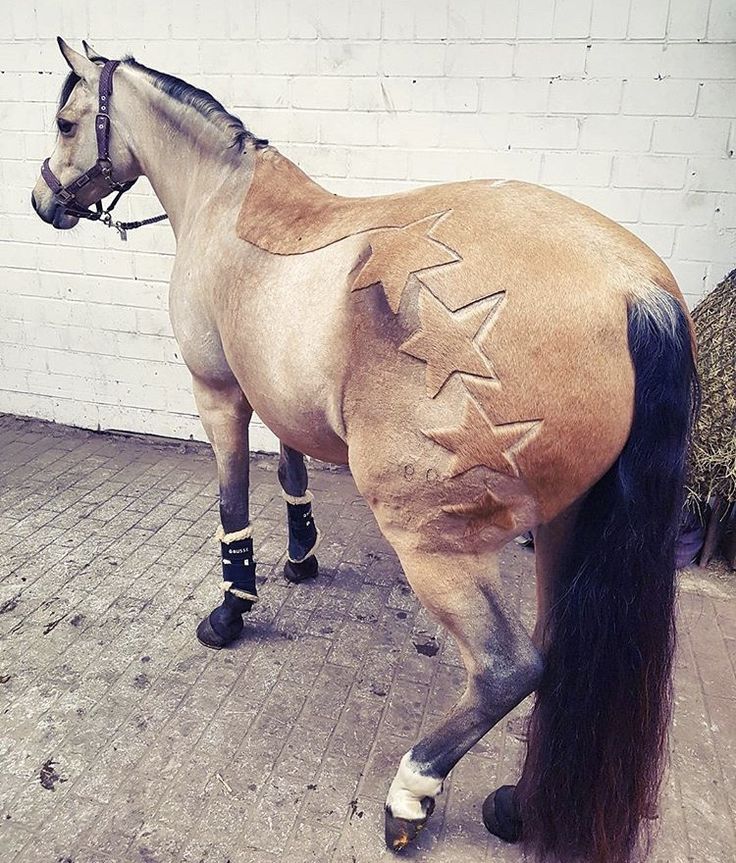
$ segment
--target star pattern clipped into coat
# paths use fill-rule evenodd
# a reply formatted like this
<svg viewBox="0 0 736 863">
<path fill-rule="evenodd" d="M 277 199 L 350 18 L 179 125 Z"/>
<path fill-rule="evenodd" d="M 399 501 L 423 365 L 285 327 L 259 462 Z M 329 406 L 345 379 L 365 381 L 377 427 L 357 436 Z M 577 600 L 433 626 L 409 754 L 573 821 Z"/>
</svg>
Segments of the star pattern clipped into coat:
<svg viewBox="0 0 736 863">
<path fill-rule="evenodd" d="M 526 438 L 541 422 L 537 420 L 494 424 L 481 409 L 473 398 L 468 397 L 463 417 L 458 426 L 451 428 L 430 430 L 426 432 L 427 436 L 452 452 L 449 471 L 451 476 L 456 476 L 476 466 L 484 466 L 494 471 L 514 477 L 519 477 L 519 470 L 514 457 L 514 451 L 523 446 Z"/>
<path fill-rule="evenodd" d="M 448 264 L 462 264 L 462 255 L 431 235 L 433 230 L 451 211 L 426 216 L 401 228 L 380 228 L 371 232 L 368 254 L 352 285 L 352 292 L 380 284 L 393 314 L 398 314 L 404 292 L 410 277 L 415 276 L 419 283 L 418 306 L 419 327 L 400 345 L 400 351 L 425 363 L 425 383 L 428 397 L 436 398 L 452 375 L 463 375 L 466 397 L 462 419 L 456 427 L 424 430 L 424 434 L 451 453 L 448 472 L 450 479 L 478 466 L 513 477 L 520 475 L 514 456 L 541 424 L 541 420 L 494 423 L 482 406 L 487 400 L 476 396 L 501 385 L 494 372 L 491 359 L 479 346 L 479 342 L 486 344 L 488 335 L 503 307 L 505 293 L 501 291 L 478 299 L 453 312 L 422 281 L 422 276 Z M 480 509 L 490 515 L 489 501 L 484 501 Z M 447 509 L 460 515 L 465 511 Z"/>
<path fill-rule="evenodd" d="M 430 236 L 430 232 L 446 213 L 437 213 L 400 228 L 378 229 L 370 234 L 371 255 L 352 283 L 352 291 L 361 290 L 380 283 L 393 314 L 398 313 L 402 295 L 410 275 L 418 275 L 421 271 L 461 260 L 459 255 L 440 242 Z"/>
<path fill-rule="evenodd" d="M 427 288 L 422 288 L 419 295 L 419 308 L 420 328 L 400 346 L 400 351 L 426 362 L 426 387 L 428 395 L 434 398 L 453 374 L 463 373 L 486 377 L 495 377 L 490 361 L 476 344 L 475 339 L 490 314 L 495 314 L 500 304 L 501 294 L 473 304 L 467 308 L 452 313 Z"/>
</svg>

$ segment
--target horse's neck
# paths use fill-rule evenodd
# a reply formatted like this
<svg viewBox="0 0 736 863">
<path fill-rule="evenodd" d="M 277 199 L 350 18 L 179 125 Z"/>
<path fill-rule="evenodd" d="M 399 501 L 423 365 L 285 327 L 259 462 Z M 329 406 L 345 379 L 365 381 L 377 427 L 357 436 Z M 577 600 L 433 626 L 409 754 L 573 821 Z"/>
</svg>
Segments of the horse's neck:
<svg viewBox="0 0 736 863">
<path fill-rule="evenodd" d="M 250 157 L 246 154 L 241 158 L 228 149 L 221 133 L 195 112 L 174 103 L 147 82 L 136 79 L 116 93 L 116 101 L 121 107 L 121 116 L 125 125 L 124 133 L 143 174 L 149 181 L 166 212 L 178 240 L 202 209 L 224 189 L 228 191 L 239 188 L 245 180 L 230 182 L 234 175 L 243 173 L 246 178 L 252 170 Z M 240 202 L 233 199 L 233 206 Z"/>
</svg>

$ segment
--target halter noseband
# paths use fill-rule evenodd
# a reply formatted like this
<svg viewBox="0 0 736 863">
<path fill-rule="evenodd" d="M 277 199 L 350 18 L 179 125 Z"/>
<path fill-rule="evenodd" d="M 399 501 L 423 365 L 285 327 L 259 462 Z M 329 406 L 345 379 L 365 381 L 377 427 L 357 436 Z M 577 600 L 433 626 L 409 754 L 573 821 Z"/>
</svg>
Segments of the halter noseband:
<svg viewBox="0 0 736 863">
<path fill-rule="evenodd" d="M 41 168 L 41 175 L 52 192 L 57 203 L 70 215 L 91 220 L 100 220 L 109 227 L 115 227 L 120 234 L 121 239 L 125 240 L 127 230 L 160 221 L 167 218 L 166 214 L 137 222 L 113 222 L 111 212 L 124 192 L 133 186 L 135 180 L 122 183 L 115 182 L 112 175 L 112 164 L 109 157 L 110 131 L 109 106 L 113 88 L 113 75 L 121 61 L 105 61 L 101 71 L 98 96 L 98 112 L 95 119 L 95 127 L 98 156 L 94 165 L 74 181 L 64 186 L 50 168 L 49 158 L 45 159 Z M 96 202 L 94 211 L 77 203 L 77 196 L 84 187 L 101 177 L 108 188 L 103 197 L 115 192 L 116 196 L 107 208 L 103 209 L 101 201 Z"/>
</svg>

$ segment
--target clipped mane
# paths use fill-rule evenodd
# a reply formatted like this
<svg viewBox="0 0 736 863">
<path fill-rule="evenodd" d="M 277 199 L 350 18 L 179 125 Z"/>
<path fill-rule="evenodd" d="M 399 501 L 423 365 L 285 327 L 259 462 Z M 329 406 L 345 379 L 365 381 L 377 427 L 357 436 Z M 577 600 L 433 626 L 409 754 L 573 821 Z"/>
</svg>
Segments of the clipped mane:
<svg viewBox="0 0 736 863">
<path fill-rule="evenodd" d="M 125 65 L 142 72 L 155 87 L 181 104 L 192 108 L 203 117 L 214 124 L 229 136 L 229 142 L 227 146 L 242 154 L 247 144 L 251 143 L 257 150 L 268 146 L 268 140 L 259 138 L 247 129 L 239 118 L 229 113 L 220 102 L 209 93 L 193 86 L 174 76 L 151 69 L 138 62 L 131 56 L 125 56 L 121 62 Z M 59 99 L 59 110 L 65 105 L 80 78 L 70 70 L 63 84 Z M 94 57 L 96 62 L 105 62 L 106 58 Z"/>
<path fill-rule="evenodd" d="M 143 73 L 155 87 L 176 101 L 193 109 L 203 117 L 230 135 L 228 147 L 242 153 L 248 141 L 259 149 L 268 146 L 268 141 L 257 137 L 247 129 L 239 118 L 229 113 L 219 101 L 206 91 L 195 87 L 177 77 L 151 69 L 138 62 L 131 56 L 125 56 L 122 63 Z"/>
</svg>

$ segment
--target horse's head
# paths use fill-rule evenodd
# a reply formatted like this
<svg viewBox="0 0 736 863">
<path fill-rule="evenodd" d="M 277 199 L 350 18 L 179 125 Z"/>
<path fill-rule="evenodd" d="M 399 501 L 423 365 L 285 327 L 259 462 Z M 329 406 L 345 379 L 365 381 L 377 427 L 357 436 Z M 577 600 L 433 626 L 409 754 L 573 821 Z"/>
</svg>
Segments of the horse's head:
<svg viewBox="0 0 736 863">
<path fill-rule="evenodd" d="M 42 219 L 60 229 L 68 229 L 77 224 L 79 216 L 75 214 L 96 203 L 116 189 L 121 184 L 138 177 L 140 170 L 122 135 L 114 133 L 120 127 L 107 114 L 113 67 L 101 58 L 85 43 L 86 56 L 74 51 L 59 36 L 58 41 L 61 52 L 71 70 L 62 89 L 56 119 L 58 134 L 56 145 L 44 168 L 31 196 L 32 207 Z M 109 112 L 115 117 L 115 107 Z"/>
</svg>

